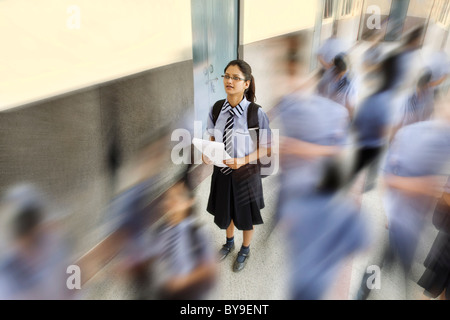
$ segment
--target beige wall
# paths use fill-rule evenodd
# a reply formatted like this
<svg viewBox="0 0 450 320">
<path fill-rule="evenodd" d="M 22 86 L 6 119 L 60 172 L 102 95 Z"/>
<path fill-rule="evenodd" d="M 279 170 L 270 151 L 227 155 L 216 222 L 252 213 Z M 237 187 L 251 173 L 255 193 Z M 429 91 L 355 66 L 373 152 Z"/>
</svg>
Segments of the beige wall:
<svg viewBox="0 0 450 320">
<path fill-rule="evenodd" d="M 270 0 L 244 0 L 242 3 L 243 16 L 242 20 L 243 24 L 243 39 L 241 39 L 241 45 L 245 45 L 250 43 L 293 32 L 313 27 L 314 25 L 316 13 L 316 1 L 306 0 L 280 0 L 276 1 Z"/>
<path fill-rule="evenodd" d="M 450 37 L 449 33 L 447 33 L 447 37 L 446 42 L 444 47 L 444 51 L 450 56 Z"/>
<path fill-rule="evenodd" d="M 408 11 L 407 15 L 410 16 L 422 18 L 428 18 L 430 13 L 430 11 L 433 5 L 433 0 L 410 0 Z"/>
<path fill-rule="evenodd" d="M 442 27 L 442 25 L 434 23 L 432 20 L 428 25 L 427 31 L 425 35 L 424 42 L 424 46 L 428 49 L 436 51 L 436 50 L 440 50 L 442 49 L 442 45 L 445 40 L 445 37 L 447 37 L 447 33 L 446 32 Z"/>
<path fill-rule="evenodd" d="M 387 15 L 391 12 L 390 11 L 392 0 L 366 0 L 364 3 L 364 13 L 367 13 L 367 7 L 373 5 L 375 5 L 379 7 L 382 15 Z"/>
<path fill-rule="evenodd" d="M 0 39 L 2 46 L 0 55 L 0 111 L 9 108 L 138 72 L 173 63 L 192 59 L 192 48 L 190 0 L 154 0 L 136 1 L 114 0 L 80 0 L 76 1 L 64 0 L 2 0 L 0 4 Z M 75 2 L 77 7 L 71 7 Z"/>
</svg>

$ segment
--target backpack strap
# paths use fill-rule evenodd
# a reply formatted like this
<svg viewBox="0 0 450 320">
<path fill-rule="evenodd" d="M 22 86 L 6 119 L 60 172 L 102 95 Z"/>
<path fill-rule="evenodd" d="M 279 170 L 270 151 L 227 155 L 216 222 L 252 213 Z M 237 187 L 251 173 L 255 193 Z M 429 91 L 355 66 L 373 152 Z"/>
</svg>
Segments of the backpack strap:
<svg viewBox="0 0 450 320">
<path fill-rule="evenodd" d="M 222 99 L 222 100 L 215 101 L 217 102 L 213 105 L 212 113 L 212 117 L 213 123 L 215 125 L 221 110 L 223 105 L 225 101 L 225 99 Z"/>
<path fill-rule="evenodd" d="M 261 106 L 253 102 L 251 102 L 248 108 L 248 112 L 247 117 L 248 128 L 255 128 L 259 129 L 258 110 Z"/>
<path fill-rule="evenodd" d="M 259 125 L 258 112 L 260 107 L 261 109 L 261 106 L 253 102 L 251 102 L 248 108 L 247 122 L 249 130 L 250 129 L 255 129 L 257 147 L 259 147 Z M 257 162 L 260 167 L 270 167 L 271 163 L 266 164 L 262 164 L 258 158 Z M 267 177 L 267 175 L 261 175 L 262 178 Z M 254 134 L 251 134 L 252 139 L 254 138 Z M 268 153 L 269 158 L 271 155 L 271 153 Z"/>
<path fill-rule="evenodd" d="M 253 102 L 252 101 L 248 107 L 247 114 L 247 125 L 249 129 L 256 129 L 255 131 L 256 133 L 257 145 L 259 145 L 259 126 L 258 113 L 258 109 L 262 107 L 261 106 Z"/>
</svg>

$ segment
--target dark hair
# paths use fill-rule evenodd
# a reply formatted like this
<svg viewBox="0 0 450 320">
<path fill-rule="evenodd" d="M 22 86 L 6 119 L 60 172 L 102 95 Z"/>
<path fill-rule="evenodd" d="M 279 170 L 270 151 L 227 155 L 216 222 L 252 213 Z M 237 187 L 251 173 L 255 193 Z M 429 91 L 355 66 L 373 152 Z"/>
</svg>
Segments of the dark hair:
<svg viewBox="0 0 450 320">
<path fill-rule="evenodd" d="M 428 68 L 426 68 L 422 73 L 422 74 L 418 80 L 417 85 L 420 88 L 422 88 L 429 84 L 432 78 L 432 73 L 430 69 Z"/>
<path fill-rule="evenodd" d="M 34 206 L 23 207 L 14 219 L 13 224 L 13 229 L 14 235 L 18 238 L 25 235 L 29 234 L 38 226 L 39 226 L 42 220 L 42 212 L 40 207 Z"/>
<path fill-rule="evenodd" d="M 380 63 L 379 70 L 381 85 L 377 92 L 382 92 L 387 90 L 394 89 L 400 75 L 399 74 L 398 66 L 399 62 L 399 53 L 391 54 L 387 57 Z"/>
<path fill-rule="evenodd" d="M 340 161 L 337 157 L 333 157 L 326 162 L 322 175 L 320 182 L 317 186 L 317 191 L 325 193 L 334 193 L 339 191 L 342 186 L 343 188 L 345 181 L 342 174 L 343 170 L 342 165 Z"/>
<path fill-rule="evenodd" d="M 336 55 L 334 59 L 333 58 L 333 63 L 336 68 L 336 72 L 339 73 L 340 73 L 347 70 L 348 66 L 348 64 L 346 56 L 344 53 L 339 53 L 341 54 Z"/>
<path fill-rule="evenodd" d="M 255 94 L 255 82 L 254 78 L 252 74 L 252 70 L 249 64 L 243 60 L 234 60 L 230 61 L 224 69 L 225 73 L 229 66 L 238 66 L 238 67 L 243 74 L 245 78 L 246 81 L 250 80 L 250 84 L 248 88 L 244 93 L 247 100 L 251 102 L 255 102 L 256 99 Z"/>
<path fill-rule="evenodd" d="M 18 238 L 31 233 L 34 229 L 40 225 L 44 218 L 46 208 L 46 204 L 43 196 L 36 186 L 29 184 L 20 184 L 10 188 L 2 198 L 2 203 L 9 203 L 13 205 L 14 211 L 11 223 L 11 229 L 14 237 Z"/>
</svg>

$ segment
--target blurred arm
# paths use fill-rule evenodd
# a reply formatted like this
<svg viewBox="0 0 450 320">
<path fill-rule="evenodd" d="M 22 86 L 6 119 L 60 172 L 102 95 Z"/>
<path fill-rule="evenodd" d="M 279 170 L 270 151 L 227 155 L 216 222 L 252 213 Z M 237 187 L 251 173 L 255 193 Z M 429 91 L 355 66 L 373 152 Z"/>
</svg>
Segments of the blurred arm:
<svg viewBox="0 0 450 320">
<path fill-rule="evenodd" d="M 271 149 L 272 148 L 259 147 L 253 152 L 241 158 L 233 158 L 226 160 L 222 161 L 226 164 L 232 169 L 236 170 L 245 165 L 249 163 L 256 163 L 256 161 L 264 156 L 269 155 L 270 157 Z"/>
<path fill-rule="evenodd" d="M 320 63 L 321 63 L 324 68 L 328 69 L 332 67 L 332 63 L 328 63 L 323 59 L 322 55 L 318 55 L 318 59 Z"/>
<path fill-rule="evenodd" d="M 402 191 L 415 194 L 431 196 L 436 197 L 440 197 L 443 192 L 443 187 L 440 176 L 429 176 L 409 177 L 405 177 L 389 174 L 384 178 L 385 186 L 393 188 L 398 189 Z"/>
<path fill-rule="evenodd" d="M 304 141 L 298 139 L 287 137 L 282 137 L 280 144 L 280 153 L 282 154 L 298 156 L 304 158 L 311 158 L 323 156 L 331 156 L 336 154 L 342 149 L 338 146 L 330 146 L 315 144 Z"/>
</svg>

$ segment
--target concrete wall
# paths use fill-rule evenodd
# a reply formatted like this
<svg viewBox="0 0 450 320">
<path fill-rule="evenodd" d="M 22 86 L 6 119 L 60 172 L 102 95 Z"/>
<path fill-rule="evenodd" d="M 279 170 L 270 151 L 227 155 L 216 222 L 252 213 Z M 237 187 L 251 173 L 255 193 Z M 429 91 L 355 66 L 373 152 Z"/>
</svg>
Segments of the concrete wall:
<svg viewBox="0 0 450 320">
<path fill-rule="evenodd" d="M 92 245 L 96 239 L 88 239 L 90 233 L 79 234 L 80 231 L 89 231 L 99 223 L 100 212 L 104 207 L 109 191 L 105 165 L 101 119 L 99 89 L 91 88 L 77 93 L 54 99 L 24 108 L 20 108 L 0 114 L 0 133 L 1 159 L 0 192 L 5 192 L 9 187 L 18 183 L 33 183 L 54 203 L 56 218 L 64 220 L 64 228 L 71 231 L 70 236 L 76 241 L 85 241 L 84 246 Z"/>
<path fill-rule="evenodd" d="M 34 183 L 55 203 L 56 217 L 61 218 L 74 247 L 75 253 L 83 253 L 95 245 L 105 235 L 97 229 L 104 226 L 108 218 L 106 211 L 110 199 L 114 192 L 111 172 L 108 166 L 108 155 L 112 134 L 116 134 L 119 154 L 123 164 L 131 160 L 143 137 L 153 132 L 157 133 L 162 127 L 179 121 L 185 112 L 193 112 L 192 59 L 153 69 L 136 75 L 97 85 L 75 92 L 0 113 L 0 192 L 3 193 L 9 186 L 22 182 Z M 162 175 L 168 178 L 163 181 L 168 183 L 173 174 L 170 169 Z"/>
<path fill-rule="evenodd" d="M 190 1 L 182 0 L 154 1 L 135 1 L 132 5 L 122 0 L 71 1 L 61 0 L 43 0 L 36 2 L 25 0 L 0 0 L 0 39 L 4 45 L 0 57 L 0 74 L 0 193 L 4 192 L 12 185 L 22 182 L 35 183 L 55 204 L 55 215 L 62 219 L 77 253 L 83 253 L 95 245 L 104 234 L 98 230 L 107 220 L 106 208 L 116 187 L 109 161 L 110 152 L 114 145 L 123 165 L 131 160 L 143 137 L 156 133 L 163 127 L 179 121 L 185 112 L 193 112 L 192 38 Z M 164 184 L 170 179 L 171 170 L 163 172 Z"/>
</svg>

